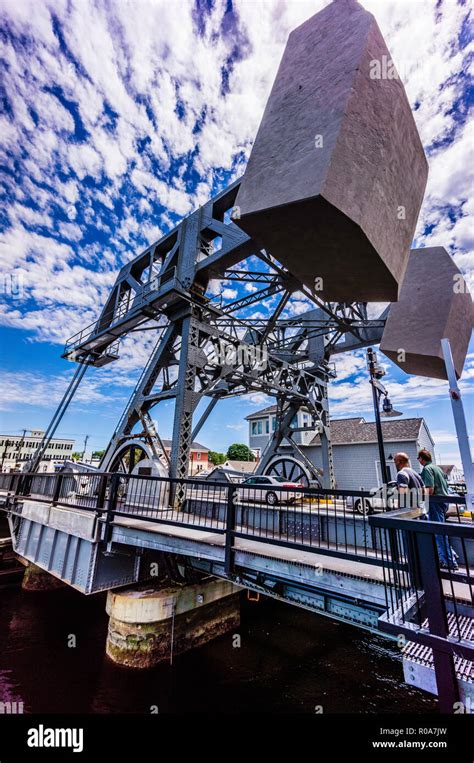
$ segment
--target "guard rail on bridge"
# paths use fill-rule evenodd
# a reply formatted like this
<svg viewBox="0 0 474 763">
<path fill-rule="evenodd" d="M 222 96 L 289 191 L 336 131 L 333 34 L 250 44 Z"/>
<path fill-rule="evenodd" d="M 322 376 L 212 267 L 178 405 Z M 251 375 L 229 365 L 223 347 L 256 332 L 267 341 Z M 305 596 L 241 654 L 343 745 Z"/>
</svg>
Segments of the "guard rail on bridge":
<svg viewBox="0 0 474 763">
<path fill-rule="evenodd" d="M 385 511 L 394 505 L 394 495 L 385 495 L 377 491 L 354 491 L 285 487 L 272 484 L 270 488 L 223 482 L 208 482 L 202 479 L 179 480 L 130 474 L 93 472 L 89 473 L 0 474 L 0 490 L 8 491 L 11 499 L 22 497 L 34 502 L 49 502 L 53 505 L 95 512 L 105 524 L 104 541 L 108 541 L 112 524 L 118 517 L 131 517 L 153 523 L 208 530 L 226 536 L 226 571 L 232 570 L 232 551 L 235 538 L 245 538 L 346 559 L 380 566 L 387 553 L 382 536 L 372 529 L 368 522 L 369 504 L 376 511 Z"/>
<path fill-rule="evenodd" d="M 209 482 L 202 479 L 178 480 L 122 473 L 64 473 L 0 473 L 3 507 L 11 517 L 13 529 L 26 520 L 25 549 L 33 541 L 29 558 L 36 562 L 42 541 L 45 559 L 63 559 L 64 552 L 54 554 L 55 540 L 47 540 L 45 531 L 30 529 L 51 526 L 74 535 L 77 519 L 97 529 L 82 535 L 89 547 L 82 563 L 92 570 L 93 546 L 103 548 L 103 557 L 115 565 L 125 564 L 123 552 L 114 558 L 114 543 L 140 546 L 142 534 L 153 537 L 186 535 L 203 550 L 170 551 L 190 557 L 191 566 L 273 595 L 270 584 L 285 590 L 284 600 L 317 609 L 345 620 L 350 609 L 352 622 L 405 639 L 404 668 L 407 682 L 439 695 L 443 711 L 452 712 L 456 702 L 474 703 L 473 591 L 474 527 L 472 514 L 466 511 L 464 496 L 451 495 L 437 499 L 450 504 L 448 523 L 426 521 L 423 495 L 410 496 L 412 508 L 400 509 L 402 496 L 393 491 L 351 491 Z M 290 565 L 309 565 L 326 558 L 325 577 L 305 583 Z M 456 568 L 440 568 L 438 547 L 448 539 L 458 557 Z M 117 579 L 107 574 L 95 585 L 81 587 L 87 593 L 118 585 Z M 72 566 L 75 571 L 82 551 L 75 543 Z M 64 556 L 61 579 L 68 580 L 68 561 Z M 65 525 L 64 510 L 70 508 L 72 521 Z M 54 521 L 44 518 L 54 513 Z M 46 562 L 46 569 L 57 569 Z"/>
<path fill-rule="evenodd" d="M 226 567 L 231 568 L 233 539 L 241 537 L 304 550 L 316 550 L 321 553 L 390 568 L 397 564 L 391 580 L 395 585 L 402 580 L 405 586 L 409 565 L 415 563 L 410 551 L 413 538 L 398 526 L 392 528 L 391 522 L 406 521 L 406 512 L 397 512 L 399 501 L 396 490 L 353 491 L 280 486 L 273 484 L 269 487 L 192 479 L 177 480 L 145 475 L 97 472 L 75 473 L 60 472 L 56 473 L 0 473 L 0 490 L 8 492 L 10 499 L 21 497 L 30 501 L 49 502 L 53 505 L 95 512 L 109 529 L 116 517 L 130 517 L 155 523 L 205 529 L 217 533 L 225 534 L 228 557 Z M 462 532 L 464 537 L 472 537 L 473 521 L 461 518 L 465 502 L 464 496 L 452 495 L 448 499 L 457 521 L 456 525 L 442 525 L 442 533 Z M 424 523 L 421 532 L 423 538 L 434 523 Z M 419 519 L 424 512 L 417 508 L 414 515 Z M 456 579 L 465 580 L 458 573 Z"/>
<path fill-rule="evenodd" d="M 407 508 L 393 511 L 385 515 L 370 516 L 368 523 L 381 534 L 380 548 L 389 550 L 383 562 L 387 610 L 379 619 L 380 630 L 402 637 L 406 644 L 403 650 L 405 677 L 408 683 L 426 688 L 439 695 L 441 712 L 474 712 L 474 614 L 473 599 L 474 529 L 472 521 L 464 521 L 459 511 L 452 521 L 444 523 L 429 521 L 421 508 Z M 431 503 L 446 503 L 452 496 L 430 497 Z M 405 564 L 393 565 L 393 559 L 399 556 L 402 547 Z M 459 689 L 462 683 L 464 705 L 469 704 L 469 708 L 461 706 Z M 440 562 L 440 549 L 447 562 L 444 567 Z"/>
</svg>

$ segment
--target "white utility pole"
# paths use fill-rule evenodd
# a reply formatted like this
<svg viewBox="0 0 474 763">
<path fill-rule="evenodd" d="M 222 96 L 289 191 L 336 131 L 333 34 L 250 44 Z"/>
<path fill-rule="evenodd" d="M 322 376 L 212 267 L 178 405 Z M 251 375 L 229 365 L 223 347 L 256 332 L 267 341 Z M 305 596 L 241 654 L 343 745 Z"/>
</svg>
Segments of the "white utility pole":
<svg viewBox="0 0 474 763">
<path fill-rule="evenodd" d="M 466 485 L 466 509 L 474 511 L 474 465 L 472 459 L 466 420 L 461 396 L 461 392 L 458 385 L 449 340 L 445 338 L 441 340 L 442 349 L 449 383 L 449 391 L 459 447 Z"/>
</svg>

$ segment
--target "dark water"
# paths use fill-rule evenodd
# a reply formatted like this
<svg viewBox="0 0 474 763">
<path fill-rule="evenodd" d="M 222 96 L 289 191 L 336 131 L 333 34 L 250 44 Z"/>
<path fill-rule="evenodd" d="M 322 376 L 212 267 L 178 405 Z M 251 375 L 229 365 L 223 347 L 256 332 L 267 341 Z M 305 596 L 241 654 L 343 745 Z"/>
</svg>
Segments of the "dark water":
<svg viewBox="0 0 474 763">
<path fill-rule="evenodd" d="M 242 594 L 241 648 L 233 648 L 231 633 L 197 650 L 174 658 L 173 667 L 164 664 L 146 672 L 117 667 L 106 658 L 104 650 L 108 620 L 105 610 L 105 595 L 86 597 L 69 588 L 45 593 L 26 593 L 17 586 L 0 590 L 0 700 L 24 702 L 24 713 L 149 713 L 151 705 L 156 705 L 160 712 L 290 712 L 315 713 L 315 706 L 323 706 L 323 713 L 383 713 L 394 712 L 435 713 L 435 698 L 403 685 L 401 660 L 396 645 L 357 629 L 269 599 L 249 603 Z M 68 634 L 76 634 L 77 648 L 68 648 Z"/>
</svg>

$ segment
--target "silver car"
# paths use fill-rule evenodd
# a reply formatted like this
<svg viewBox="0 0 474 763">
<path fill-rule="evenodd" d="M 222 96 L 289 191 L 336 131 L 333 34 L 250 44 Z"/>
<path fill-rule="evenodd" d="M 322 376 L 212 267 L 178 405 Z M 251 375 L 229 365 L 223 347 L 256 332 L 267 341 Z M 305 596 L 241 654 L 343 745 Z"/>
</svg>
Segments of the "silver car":
<svg viewBox="0 0 474 763">
<path fill-rule="evenodd" d="M 303 484 L 292 482 L 283 477 L 275 476 L 256 475 L 248 478 L 241 483 L 237 492 L 239 501 L 255 501 L 264 502 L 270 506 L 274 506 L 280 503 L 288 503 L 293 502 L 303 494 L 292 491 L 280 490 L 272 490 L 273 486 L 279 488 L 304 488 Z"/>
<path fill-rule="evenodd" d="M 372 514 L 378 511 L 384 511 L 398 508 L 398 495 L 395 482 L 389 482 L 386 488 L 382 487 L 368 491 L 369 495 L 363 497 L 359 496 L 350 496 L 346 497 L 345 502 L 347 508 L 351 508 L 356 512 L 362 515 Z"/>
</svg>

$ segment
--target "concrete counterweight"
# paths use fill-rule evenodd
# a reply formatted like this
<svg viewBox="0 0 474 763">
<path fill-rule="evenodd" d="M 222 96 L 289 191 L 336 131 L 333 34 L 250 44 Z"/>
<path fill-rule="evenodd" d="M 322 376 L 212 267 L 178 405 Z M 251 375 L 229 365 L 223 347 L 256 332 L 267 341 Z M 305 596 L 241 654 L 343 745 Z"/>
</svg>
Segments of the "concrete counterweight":
<svg viewBox="0 0 474 763">
<path fill-rule="evenodd" d="M 236 200 L 240 216 L 235 222 L 309 288 L 315 288 L 325 300 L 395 301 L 404 273 L 427 180 L 428 166 L 407 96 L 374 17 L 357 2 L 333 2 L 291 32 L 275 79 Z"/>
</svg>

